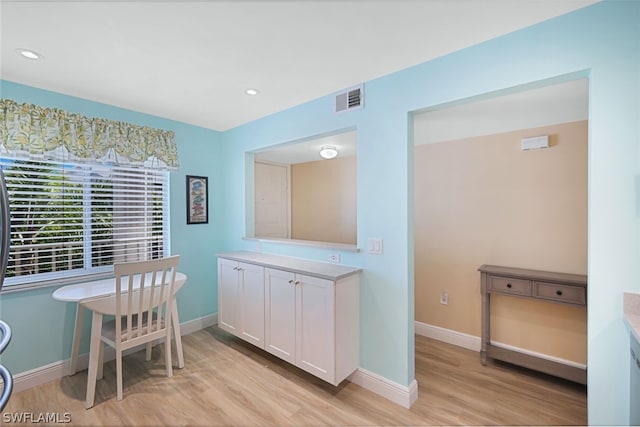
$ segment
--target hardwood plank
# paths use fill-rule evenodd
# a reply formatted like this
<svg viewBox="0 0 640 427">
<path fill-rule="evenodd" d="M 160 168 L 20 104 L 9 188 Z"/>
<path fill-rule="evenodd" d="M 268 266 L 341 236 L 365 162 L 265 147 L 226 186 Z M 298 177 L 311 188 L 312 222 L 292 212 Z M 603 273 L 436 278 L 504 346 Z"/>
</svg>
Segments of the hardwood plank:
<svg viewBox="0 0 640 427">
<path fill-rule="evenodd" d="M 409 411 L 348 381 L 334 387 L 295 367 L 214 327 L 210 327 L 184 337 L 185 369 L 175 369 L 173 378 L 165 378 L 162 345 L 154 349 L 151 362 L 144 361 L 144 351 L 127 356 L 124 365 L 124 400 L 116 401 L 115 362 L 105 363 L 103 380 L 98 381 L 95 406 L 87 411 L 84 406 L 87 370 L 15 394 L 5 409 L 5 414 L 34 413 L 69 413 L 72 425 L 105 426 L 120 425 L 268 426 L 349 425 L 355 426 L 392 425 L 587 425 L 586 387 L 501 362 L 490 361 L 487 366 L 481 366 L 478 353 L 416 335 L 416 376 L 419 386 L 419 399 Z"/>
</svg>

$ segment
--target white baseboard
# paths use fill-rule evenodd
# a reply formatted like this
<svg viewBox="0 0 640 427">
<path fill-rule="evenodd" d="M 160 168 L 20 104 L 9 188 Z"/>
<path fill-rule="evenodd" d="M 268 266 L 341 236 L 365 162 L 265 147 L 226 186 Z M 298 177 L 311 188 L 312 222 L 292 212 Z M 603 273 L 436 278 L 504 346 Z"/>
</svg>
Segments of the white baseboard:
<svg viewBox="0 0 640 427">
<path fill-rule="evenodd" d="M 66 359 L 27 371 L 19 373 L 13 376 L 14 382 L 14 392 L 17 393 L 50 381 L 62 378 L 68 374 L 69 369 L 70 359 Z M 181 335 L 187 335 L 207 327 L 217 324 L 217 313 L 209 315 L 186 322 L 180 324 Z M 80 371 L 88 368 L 89 355 L 86 353 L 80 355 L 78 359 L 78 366 L 77 370 Z M 115 356 L 115 351 L 110 348 L 105 348 L 104 361 L 114 360 Z M 134 348 L 124 353 L 127 354 L 138 350 Z"/>
<path fill-rule="evenodd" d="M 181 335 L 187 335 L 196 332 L 200 330 L 217 324 L 218 322 L 218 312 L 205 316 L 186 322 L 180 324 Z"/>
<path fill-rule="evenodd" d="M 480 352 L 481 348 L 481 338 L 476 336 L 471 335 L 416 321 L 415 324 L 415 333 L 419 335 L 423 336 L 475 351 Z M 515 351 L 539 358 L 544 359 L 569 366 L 584 369 L 588 368 L 585 364 L 581 364 L 574 361 L 560 358 L 553 356 L 532 351 L 492 340 L 491 344 L 497 347 Z"/>
<path fill-rule="evenodd" d="M 418 386 L 415 378 L 409 386 L 403 386 L 379 375 L 359 367 L 347 380 L 377 394 L 389 400 L 406 408 L 410 408 L 413 403 L 418 399 Z"/>
<path fill-rule="evenodd" d="M 481 350 L 481 341 L 480 337 L 475 336 L 424 323 L 415 321 L 415 333 L 419 335 L 423 336 L 478 352 Z"/>
<path fill-rule="evenodd" d="M 13 375 L 14 384 L 13 393 L 17 393 L 50 381 L 64 377 L 69 372 L 69 359 L 62 361 L 56 362 L 27 371 Z M 84 359 L 88 360 L 88 356 Z"/>
</svg>

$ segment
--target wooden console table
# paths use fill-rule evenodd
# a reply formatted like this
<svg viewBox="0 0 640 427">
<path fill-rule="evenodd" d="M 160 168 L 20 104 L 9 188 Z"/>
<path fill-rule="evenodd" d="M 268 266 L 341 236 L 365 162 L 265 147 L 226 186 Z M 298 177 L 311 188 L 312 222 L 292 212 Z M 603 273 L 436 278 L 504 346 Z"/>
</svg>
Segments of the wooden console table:
<svg viewBox="0 0 640 427">
<path fill-rule="evenodd" d="M 586 385 L 587 377 L 586 370 L 492 345 L 490 335 L 490 295 L 494 293 L 503 295 L 527 298 L 577 306 L 586 306 L 587 276 L 583 275 L 550 272 L 498 266 L 488 265 L 483 265 L 478 269 L 481 273 L 482 315 L 481 364 L 486 365 L 487 357 L 504 361 L 580 383 Z"/>
</svg>

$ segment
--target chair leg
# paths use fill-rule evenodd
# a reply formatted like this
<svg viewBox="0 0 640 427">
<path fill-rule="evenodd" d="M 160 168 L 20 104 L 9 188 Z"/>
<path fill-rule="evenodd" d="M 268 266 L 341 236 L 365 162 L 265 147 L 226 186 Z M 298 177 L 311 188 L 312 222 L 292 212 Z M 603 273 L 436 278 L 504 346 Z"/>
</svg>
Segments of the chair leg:
<svg viewBox="0 0 640 427">
<path fill-rule="evenodd" d="M 122 351 L 119 347 L 116 350 L 116 371 L 117 379 L 117 400 L 122 400 L 123 396 L 123 390 L 122 367 Z"/>
<path fill-rule="evenodd" d="M 152 343 L 150 342 L 146 344 L 146 352 L 145 359 L 146 361 L 150 361 L 151 360 L 152 352 Z"/>
<path fill-rule="evenodd" d="M 172 316 L 171 320 L 174 334 L 176 348 L 178 360 L 178 368 L 180 369 L 184 368 L 184 360 L 182 344 L 181 339 L 181 335 L 179 319 L 178 314 L 176 301 L 174 301 L 172 312 Z"/>
<path fill-rule="evenodd" d="M 173 374 L 172 369 L 173 369 L 172 364 L 172 359 L 171 336 L 171 332 L 170 328 L 167 328 L 167 333 L 165 337 L 164 343 L 165 355 L 165 361 L 166 371 L 167 377 L 172 377 Z"/>
<path fill-rule="evenodd" d="M 94 404 L 97 374 L 98 364 L 100 349 L 102 326 L 102 314 L 94 312 L 92 318 L 91 337 L 87 385 L 85 407 L 87 409 L 91 408 Z"/>
<path fill-rule="evenodd" d="M 104 356 L 104 344 L 101 339 L 100 341 L 99 350 L 99 357 L 97 371 L 97 379 L 99 380 L 103 378 L 103 374 Z"/>
</svg>

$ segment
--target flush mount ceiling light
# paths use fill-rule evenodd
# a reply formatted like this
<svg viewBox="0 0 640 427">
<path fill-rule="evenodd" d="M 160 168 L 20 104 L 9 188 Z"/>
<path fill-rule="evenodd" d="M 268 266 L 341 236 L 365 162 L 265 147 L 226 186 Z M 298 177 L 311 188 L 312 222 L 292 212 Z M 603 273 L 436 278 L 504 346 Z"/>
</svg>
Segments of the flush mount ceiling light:
<svg viewBox="0 0 640 427">
<path fill-rule="evenodd" d="M 257 89 L 253 88 L 249 88 L 245 90 L 245 92 L 247 95 L 254 96 L 258 94 L 260 92 Z"/>
<path fill-rule="evenodd" d="M 331 159 L 336 157 L 338 153 L 336 147 L 330 146 L 325 146 L 320 149 L 320 156 L 325 159 Z"/>
<path fill-rule="evenodd" d="M 25 58 L 32 60 L 37 60 L 42 58 L 44 57 L 40 54 L 32 50 L 24 48 L 17 48 L 16 50 L 19 54 Z"/>
</svg>

